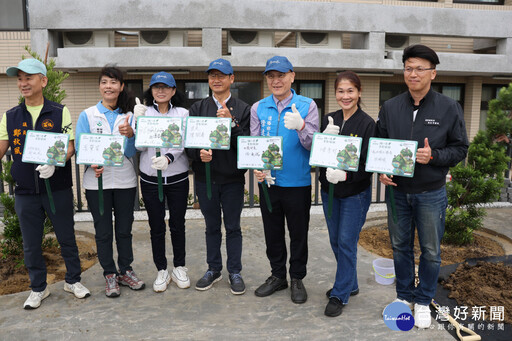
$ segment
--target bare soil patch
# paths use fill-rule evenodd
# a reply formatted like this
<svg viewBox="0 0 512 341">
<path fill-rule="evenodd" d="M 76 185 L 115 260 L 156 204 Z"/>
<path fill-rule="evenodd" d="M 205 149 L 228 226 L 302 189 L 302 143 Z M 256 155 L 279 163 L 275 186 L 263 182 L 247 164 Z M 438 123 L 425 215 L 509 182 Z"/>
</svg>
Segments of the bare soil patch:
<svg viewBox="0 0 512 341">
<path fill-rule="evenodd" d="M 467 246 L 441 245 L 441 254 L 442 262 L 441 266 L 462 262 L 470 258 L 476 258 L 492 256 L 500 256 L 505 255 L 503 248 L 499 243 L 491 239 L 475 234 L 475 239 L 473 244 Z M 359 244 L 365 249 L 382 257 L 392 259 L 393 254 L 390 242 L 389 233 L 386 225 L 371 227 L 361 230 Z M 416 264 L 420 263 L 419 262 L 420 251 L 418 239 L 416 235 L 414 251 Z"/>
<path fill-rule="evenodd" d="M 478 261 L 476 265 L 472 266 L 465 262 L 466 259 L 505 255 L 504 249 L 498 242 L 483 236 L 475 234 L 475 239 L 473 244 L 466 246 L 441 245 L 442 266 L 461 262 L 456 271 L 451 274 L 448 280 L 441 284 L 450 291 L 448 297 L 456 300 L 459 306 L 483 306 L 488 308 L 485 317 L 489 321 L 490 306 L 504 307 L 504 322 L 512 324 L 512 291 L 509 286 L 512 281 L 512 266 L 501 263 Z M 359 244 L 365 249 L 382 257 L 393 259 L 393 254 L 386 225 L 368 228 L 361 231 Z M 414 251 L 416 264 L 419 263 L 420 250 L 418 240 L 416 235 Z"/>
<path fill-rule="evenodd" d="M 488 307 L 504 307 L 504 322 L 512 325 L 512 291 L 509 286 L 512 281 L 512 267 L 503 263 L 494 263 L 478 261 L 476 265 L 472 266 L 467 263 L 460 264 L 455 272 L 451 274 L 448 280 L 442 285 L 451 291 L 448 297 L 456 300 L 459 304 L 463 304 L 470 307 L 475 306 L 483 306 L 488 308 L 484 317 L 488 321 L 491 313 Z"/>
<path fill-rule="evenodd" d="M 30 283 L 27 270 L 24 265 L 19 265 L 17 261 L 12 257 L 8 257 L 4 259 L 0 252 L 0 295 L 10 294 L 23 291 L 29 290 Z M 47 268 L 47 283 L 52 284 L 56 282 L 64 280 L 66 271 L 65 265 L 61 255 L 61 251 L 59 247 L 54 246 L 43 250 L 43 254 Z M 94 235 L 86 232 L 76 231 L 77 244 L 79 251 L 79 255 L 81 262 L 81 268 L 83 272 L 92 266 L 97 262 L 97 256 Z"/>
</svg>

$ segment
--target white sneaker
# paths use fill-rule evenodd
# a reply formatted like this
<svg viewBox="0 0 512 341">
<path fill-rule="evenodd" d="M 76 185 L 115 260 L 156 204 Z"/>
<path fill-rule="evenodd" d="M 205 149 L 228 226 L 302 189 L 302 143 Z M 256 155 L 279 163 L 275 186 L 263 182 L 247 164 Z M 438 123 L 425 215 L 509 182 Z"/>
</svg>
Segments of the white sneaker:
<svg viewBox="0 0 512 341">
<path fill-rule="evenodd" d="M 41 301 L 46 298 L 50 295 L 49 289 L 45 287 L 45 290 L 41 292 L 36 292 L 32 291 L 27 299 L 24 304 L 24 309 L 35 309 L 37 308 L 41 305 Z"/>
<path fill-rule="evenodd" d="M 183 289 L 191 287 L 190 286 L 190 280 L 187 274 L 188 269 L 182 266 L 178 266 L 180 267 L 174 267 L 172 273 L 172 280 L 176 283 L 178 287 Z"/>
<path fill-rule="evenodd" d="M 64 287 L 64 291 L 69 292 L 74 294 L 76 298 L 82 299 L 90 296 L 90 291 L 84 286 L 79 282 L 72 284 L 65 282 Z"/>
<path fill-rule="evenodd" d="M 397 302 L 402 303 L 408 306 L 411 310 L 411 312 L 413 311 L 414 307 L 412 302 L 408 302 L 408 301 L 397 298 L 392 302 L 389 304 L 395 303 Z M 385 310 L 387 306 L 383 309 L 382 314 L 383 317 L 384 315 L 384 310 Z"/>
<path fill-rule="evenodd" d="M 430 309 L 428 305 L 423 305 L 415 303 L 414 308 L 414 312 L 415 326 L 422 329 L 429 328 L 431 324 L 431 314 Z"/>
<path fill-rule="evenodd" d="M 162 292 L 166 290 L 168 285 L 171 281 L 171 277 L 170 277 L 167 269 L 163 270 L 158 271 L 157 277 L 154 282 L 153 285 L 153 290 L 156 292 Z"/>
</svg>

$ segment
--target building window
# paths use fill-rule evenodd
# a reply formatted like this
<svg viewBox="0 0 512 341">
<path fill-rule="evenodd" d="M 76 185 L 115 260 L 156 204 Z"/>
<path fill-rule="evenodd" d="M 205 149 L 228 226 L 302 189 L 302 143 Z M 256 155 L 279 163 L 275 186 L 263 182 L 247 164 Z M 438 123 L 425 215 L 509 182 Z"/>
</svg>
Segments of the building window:
<svg viewBox="0 0 512 341">
<path fill-rule="evenodd" d="M 231 87 L 231 93 L 234 98 L 238 98 L 252 106 L 253 104 L 261 99 L 261 82 L 234 82 Z"/>
<path fill-rule="evenodd" d="M 486 125 L 487 115 L 489 107 L 489 102 L 493 99 L 497 98 L 499 92 L 502 88 L 507 86 L 505 85 L 491 84 L 483 84 L 482 87 L 481 106 L 480 111 L 481 111 L 480 115 L 479 130 L 486 130 Z"/>
<path fill-rule="evenodd" d="M 491 5 L 502 5 L 504 4 L 504 0 L 453 0 L 453 3 L 472 4 Z"/>
<path fill-rule="evenodd" d="M 462 84 L 436 83 L 432 83 L 432 89 L 437 92 L 441 93 L 455 100 L 463 107 L 464 105 L 464 85 Z M 407 87 L 405 83 L 396 84 L 386 83 L 382 83 L 380 86 L 380 93 L 379 106 L 381 106 L 385 101 L 402 93 L 407 91 Z"/>
<path fill-rule="evenodd" d="M 126 89 L 129 94 L 142 100 L 143 98 L 143 84 L 142 80 L 125 80 L 125 85 Z"/>
<path fill-rule="evenodd" d="M 195 102 L 210 96 L 213 96 L 207 81 L 189 81 L 177 80 L 177 89 L 185 94 L 185 107 L 188 108 Z M 234 82 L 231 86 L 231 93 L 234 98 L 238 98 L 251 105 L 261 99 L 261 82 Z"/>
<path fill-rule="evenodd" d="M 324 114 L 325 101 L 324 90 L 325 85 L 324 81 L 306 81 L 294 80 L 296 81 L 292 84 L 292 88 L 296 91 L 296 93 L 309 98 L 312 98 L 315 102 L 318 108 L 318 112 L 320 121 L 320 124 Z"/>
<path fill-rule="evenodd" d="M 380 86 L 379 107 L 381 107 L 385 101 L 386 101 L 402 93 L 407 91 L 407 87 L 405 83 L 394 84 L 388 83 L 381 83 Z"/>
<path fill-rule="evenodd" d="M 433 83 L 431 88 L 435 91 L 447 96 L 458 102 L 461 106 L 462 107 L 464 107 L 464 85 L 462 84 L 449 84 L 439 83 L 435 84 Z"/>
<path fill-rule="evenodd" d="M 28 12 L 26 0 L 0 0 L 0 31 L 27 31 L 29 27 L 28 26 Z"/>
</svg>

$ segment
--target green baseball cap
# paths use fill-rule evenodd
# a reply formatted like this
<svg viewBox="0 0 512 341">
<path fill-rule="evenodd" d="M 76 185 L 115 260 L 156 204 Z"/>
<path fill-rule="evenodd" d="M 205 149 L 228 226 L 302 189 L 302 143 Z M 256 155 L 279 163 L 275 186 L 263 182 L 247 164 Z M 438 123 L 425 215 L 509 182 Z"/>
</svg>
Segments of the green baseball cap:
<svg viewBox="0 0 512 341">
<path fill-rule="evenodd" d="M 47 71 L 45 65 L 40 61 L 36 59 L 31 58 L 29 59 L 25 59 L 19 62 L 16 67 L 11 67 L 7 68 L 6 72 L 7 76 L 14 77 L 18 76 L 18 71 L 22 71 L 28 74 L 42 74 L 46 77 Z"/>
</svg>

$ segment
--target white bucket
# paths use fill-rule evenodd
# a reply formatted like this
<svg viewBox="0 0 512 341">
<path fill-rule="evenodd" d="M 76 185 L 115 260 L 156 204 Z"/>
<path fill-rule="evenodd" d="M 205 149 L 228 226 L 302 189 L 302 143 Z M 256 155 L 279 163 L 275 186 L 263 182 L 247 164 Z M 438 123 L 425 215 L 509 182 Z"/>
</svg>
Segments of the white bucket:
<svg viewBox="0 0 512 341">
<path fill-rule="evenodd" d="M 394 263 L 392 259 L 382 258 L 378 258 L 373 261 L 373 268 L 375 275 L 375 279 L 377 283 L 384 285 L 388 285 L 393 284 L 395 276 Z"/>
</svg>

